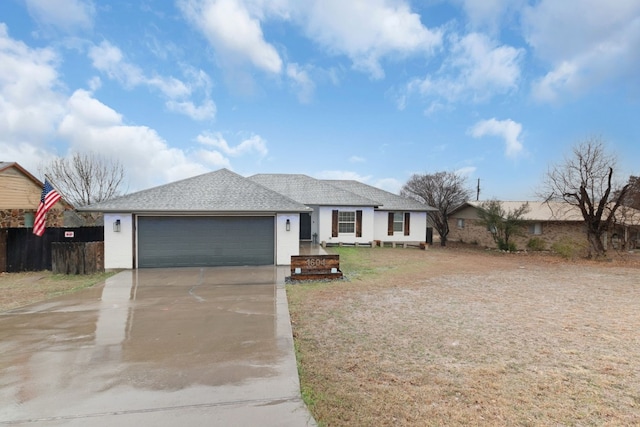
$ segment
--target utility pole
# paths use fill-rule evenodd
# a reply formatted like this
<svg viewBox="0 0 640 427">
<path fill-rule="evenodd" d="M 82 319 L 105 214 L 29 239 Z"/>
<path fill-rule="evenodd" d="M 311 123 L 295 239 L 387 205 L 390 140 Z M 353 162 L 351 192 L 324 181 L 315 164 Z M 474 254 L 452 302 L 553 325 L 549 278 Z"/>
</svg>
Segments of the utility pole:
<svg viewBox="0 0 640 427">
<path fill-rule="evenodd" d="M 479 201 L 480 189 L 480 180 L 478 177 L 477 184 L 477 190 L 476 201 Z"/>
</svg>

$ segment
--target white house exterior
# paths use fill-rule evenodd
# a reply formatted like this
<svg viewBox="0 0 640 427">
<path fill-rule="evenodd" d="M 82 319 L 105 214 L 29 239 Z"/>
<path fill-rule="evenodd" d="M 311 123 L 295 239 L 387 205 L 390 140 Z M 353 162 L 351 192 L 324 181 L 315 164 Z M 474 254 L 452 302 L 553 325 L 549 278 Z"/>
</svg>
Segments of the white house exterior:
<svg viewBox="0 0 640 427">
<path fill-rule="evenodd" d="M 366 244 L 375 241 L 403 243 L 426 241 L 427 220 L 428 212 L 435 209 L 420 203 L 354 180 L 319 180 L 303 175 L 273 174 L 263 174 L 248 177 L 252 180 L 303 204 L 313 209 L 310 228 L 311 232 L 309 239 L 330 244 L 348 244 L 361 243 Z M 301 235 L 302 241 L 306 237 Z"/>
<path fill-rule="evenodd" d="M 82 210 L 102 212 L 104 216 L 105 269 L 242 265 L 288 265 L 293 255 L 299 255 L 300 241 L 313 241 L 331 244 L 367 244 L 377 240 L 388 242 L 425 242 L 427 212 L 432 208 L 356 181 L 337 181 L 319 180 L 303 175 L 266 174 L 245 178 L 223 168 L 217 171 L 134 193 L 87 207 Z"/>
<path fill-rule="evenodd" d="M 301 213 L 311 212 L 310 208 L 254 183 L 234 173 L 224 169 L 124 196 L 85 208 L 86 211 L 104 212 L 105 269 L 127 269 L 143 267 L 163 267 L 289 264 L 291 255 L 299 255 L 299 219 Z"/>
</svg>

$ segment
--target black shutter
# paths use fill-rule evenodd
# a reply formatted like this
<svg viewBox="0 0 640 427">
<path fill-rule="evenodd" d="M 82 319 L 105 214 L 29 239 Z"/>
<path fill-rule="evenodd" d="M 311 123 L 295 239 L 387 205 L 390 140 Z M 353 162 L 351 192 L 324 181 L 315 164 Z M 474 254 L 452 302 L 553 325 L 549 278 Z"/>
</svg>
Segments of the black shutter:
<svg viewBox="0 0 640 427">
<path fill-rule="evenodd" d="M 405 212 L 404 215 L 404 234 L 405 236 L 409 236 L 410 234 L 410 214 L 409 212 Z"/>
</svg>

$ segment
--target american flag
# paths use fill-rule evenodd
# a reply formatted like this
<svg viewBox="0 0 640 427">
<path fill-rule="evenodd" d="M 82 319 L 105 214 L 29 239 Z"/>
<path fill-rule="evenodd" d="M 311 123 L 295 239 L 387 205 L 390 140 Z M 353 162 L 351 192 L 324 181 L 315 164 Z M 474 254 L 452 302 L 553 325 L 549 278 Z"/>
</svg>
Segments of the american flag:
<svg viewBox="0 0 640 427">
<path fill-rule="evenodd" d="M 43 236 L 45 229 L 46 214 L 49 209 L 54 206 L 61 196 L 45 178 L 44 186 L 42 191 L 41 198 L 36 214 L 34 222 L 33 233 L 38 236 Z"/>
</svg>

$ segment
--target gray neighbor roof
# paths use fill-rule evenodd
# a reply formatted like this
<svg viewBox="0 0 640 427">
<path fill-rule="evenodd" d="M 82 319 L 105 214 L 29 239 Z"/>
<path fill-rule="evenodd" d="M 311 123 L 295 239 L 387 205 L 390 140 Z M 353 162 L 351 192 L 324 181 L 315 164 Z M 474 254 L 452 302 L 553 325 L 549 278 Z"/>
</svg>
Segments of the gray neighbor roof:
<svg viewBox="0 0 640 427">
<path fill-rule="evenodd" d="M 331 185 L 356 194 L 359 194 L 367 198 L 380 201 L 384 210 L 395 211 L 435 211 L 437 209 L 414 200 L 400 196 L 378 188 L 353 180 L 322 180 Z"/>
<path fill-rule="evenodd" d="M 288 197 L 300 203 L 307 205 L 340 206 L 378 206 L 382 204 L 381 201 L 364 197 L 349 191 L 334 186 L 324 181 L 315 179 L 303 174 L 259 174 L 249 177 L 248 179 L 262 185 Z"/>
<path fill-rule="evenodd" d="M 112 212 L 163 212 L 198 213 L 223 212 L 236 213 L 242 212 L 251 213 L 280 212 L 304 212 L 312 210 L 302 204 L 243 177 L 226 169 L 216 171 L 126 195 L 79 209 L 83 211 Z"/>
</svg>

